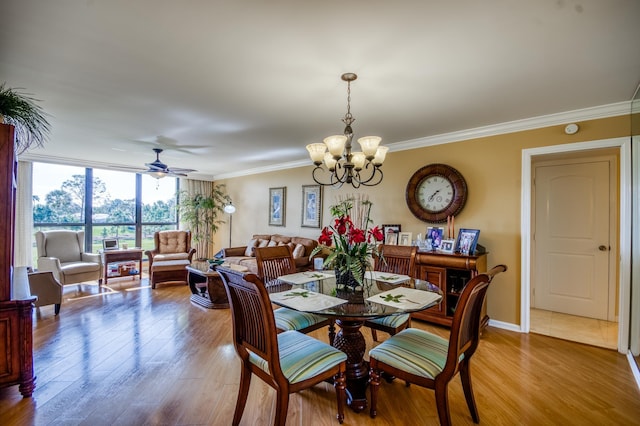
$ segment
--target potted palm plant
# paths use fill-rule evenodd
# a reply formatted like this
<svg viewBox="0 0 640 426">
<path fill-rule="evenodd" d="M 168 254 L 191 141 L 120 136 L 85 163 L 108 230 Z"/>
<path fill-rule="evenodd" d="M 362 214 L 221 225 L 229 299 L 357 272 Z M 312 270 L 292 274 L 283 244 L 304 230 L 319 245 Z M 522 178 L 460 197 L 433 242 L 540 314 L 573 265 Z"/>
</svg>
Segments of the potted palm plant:
<svg viewBox="0 0 640 426">
<path fill-rule="evenodd" d="M 19 154 L 32 147 L 42 147 L 48 138 L 50 130 L 50 125 L 43 110 L 36 99 L 27 94 L 22 93 L 14 89 L 5 87 L 5 83 L 0 85 L 0 123 L 12 124 L 15 128 L 15 137 L 16 153 Z"/>
</svg>

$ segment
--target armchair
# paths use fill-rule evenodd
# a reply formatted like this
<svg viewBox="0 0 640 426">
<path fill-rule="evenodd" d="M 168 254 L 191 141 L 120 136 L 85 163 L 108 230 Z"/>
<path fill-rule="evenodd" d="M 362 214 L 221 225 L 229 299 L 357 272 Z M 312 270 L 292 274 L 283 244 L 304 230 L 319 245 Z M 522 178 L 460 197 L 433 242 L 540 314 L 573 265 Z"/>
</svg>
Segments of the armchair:
<svg viewBox="0 0 640 426">
<path fill-rule="evenodd" d="M 196 250 L 191 247 L 191 232 L 180 230 L 169 230 L 165 231 L 159 231 L 154 234 L 154 249 L 145 251 L 149 262 L 149 275 L 152 288 L 156 289 L 156 284 L 160 282 L 179 281 L 187 282 L 187 272 L 185 268 L 189 265 Z"/>
<path fill-rule="evenodd" d="M 95 280 L 101 285 L 103 268 L 100 254 L 88 253 L 84 251 L 84 231 L 55 230 L 53 231 L 39 231 L 35 233 L 38 257 L 37 261 L 38 271 L 50 271 L 56 279 L 63 285 Z"/>
<path fill-rule="evenodd" d="M 32 296 L 37 296 L 37 299 L 34 303 L 36 307 L 44 306 L 54 304 L 55 306 L 55 315 L 59 315 L 62 299 L 63 287 L 61 283 L 54 277 L 53 273 L 49 271 L 45 272 L 33 272 L 29 270 L 28 277 L 30 292 Z"/>
</svg>

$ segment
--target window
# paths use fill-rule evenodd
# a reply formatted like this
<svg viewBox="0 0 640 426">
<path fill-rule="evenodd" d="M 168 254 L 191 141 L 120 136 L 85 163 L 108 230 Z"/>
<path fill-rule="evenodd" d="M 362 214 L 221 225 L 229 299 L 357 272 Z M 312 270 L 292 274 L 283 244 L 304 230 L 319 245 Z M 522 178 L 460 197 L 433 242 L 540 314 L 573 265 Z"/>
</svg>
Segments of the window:
<svg viewBox="0 0 640 426">
<path fill-rule="evenodd" d="M 117 238 L 120 245 L 126 244 L 131 247 L 153 248 L 153 235 L 156 230 L 177 229 L 178 223 L 176 200 L 178 189 L 178 179 L 168 177 L 158 180 L 147 175 L 116 171 L 39 163 L 33 163 L 33 206 L 34 232 L 38 230 L 63 229 L 84 230 L 87 250 L 97 252 L 102 248 L 102 239 L 107 238 Z M 34 260 L 37 256 L 35 245 L 33 251 Z"/>
</svg>

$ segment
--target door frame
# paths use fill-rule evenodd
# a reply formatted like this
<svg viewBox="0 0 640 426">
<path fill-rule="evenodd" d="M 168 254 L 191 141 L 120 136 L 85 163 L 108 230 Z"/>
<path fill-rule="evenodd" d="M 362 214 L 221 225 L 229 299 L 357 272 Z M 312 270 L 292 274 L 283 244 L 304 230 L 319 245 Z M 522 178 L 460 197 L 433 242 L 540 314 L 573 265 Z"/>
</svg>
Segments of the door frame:
<svg viewBox="0 0 640 426">
<path fill-rule="evenodd" d="M 618 304 L 619 308 L 618 341 L 617 348 L 619 353 L 627 353 L 629 346 L 630 288 L 631 244 L 631 139 L 627 137 L 569 144 L 557 145 L 522 150 L 521 242 L 521 305 L 520 332 L 530 333 L 530 303 L 532 243 L 532 209 L 532 167 L 533 157 L 546 154 L 564 153 L 605 148 L 619 148 L 620 163 L 619 168 L 619 204 L 618 208 L 619 216 L 618 220 L 619 226 L 619 291 Z"/>
</svg>

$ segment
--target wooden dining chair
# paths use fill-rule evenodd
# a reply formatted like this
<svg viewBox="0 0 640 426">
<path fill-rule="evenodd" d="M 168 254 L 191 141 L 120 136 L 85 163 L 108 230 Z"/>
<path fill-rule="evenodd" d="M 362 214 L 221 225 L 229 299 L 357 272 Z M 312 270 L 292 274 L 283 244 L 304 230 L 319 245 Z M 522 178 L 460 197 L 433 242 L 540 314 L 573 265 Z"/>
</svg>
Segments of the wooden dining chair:
<svg viewBox="0 0 640 426">
<path fill-rule="evenodd" d="M 378 392 L 382 372 L 426 388 L 434 389 L 439 420 L 442 426 L 447 426 L 451 424 L 448 400 L 448 383 L 459 372 L 466 401 L 474 423 L 479 423 L 479 416 L 473 394 L 470 371 L 470 361 L 479 343 L 481 310 L 488 286 L 495 275 L 507 269 L 505 265 L 498 265 L 486 273 L 480 274 L 470 280 L 463 290 L 453 317 L 449 340 L 419 329 L 406 329 L 388 339 L 370 351 L 370 378 L 371 398 L 370 417 L 376 417 Z"/>
<path fill-rule="evenodd" d="M 284 275 L 296 273 L 296 266 L 291 247 L 287 245 L 270 247 L 255 248 L 255 252 L 258 270 L 258 275 L 268 288 L 273 283 L 277 283 L 277 278 Z M 287 308 L 282 307 L 275 309 L 274 313 L 276 322 L 276 327 L 281 331 L 295 330 L 306 334 L 317 329 L 328 326 L 329 343 L 332 345 L 335 337 L 335 324 L 333 319 L 310 313 L 302 312 Z"/>
<path fill-rule="evenodd" d="M 407 275 L 413 278 L 415 271 L 415 266 L 417 251 L 417 246 L 379 245 L 379 255 L 374 258 L 374 270 L 386 273 Z M 377 331 L 383 331 L 393 336 L 411 325 L 411 318 L 409 314 L 398 314 L 365 321 L 364 325 L 371 329 L 373 340 L 377 342 Z"/>
<path fill-rule="evenodd" d="M 342 424 L 344 417 L 344 407 L 346 403 L 346 386 L 345 375 L 347 354 L 325 343 L 296 331 L 288 331 L 277 333 L 275 319 L 266 287 L 262 281 L 254 274 L 246 274 L 219 266 L 217 270 L 221 277 L 229 300 L 233 327 L 233 340 L 236 351 L 242 362 L 242 367 L 238 395 L 232 425 L 238 425 L 242 417 L 249 391 L 251 378 L 253 373 L 277 391 L 274 425 L 285 425 L 290 394 L 306 389 L 326 380 L 332 380 L 336 391 L 337 405 L 337 419 Z"/>
</svg>

